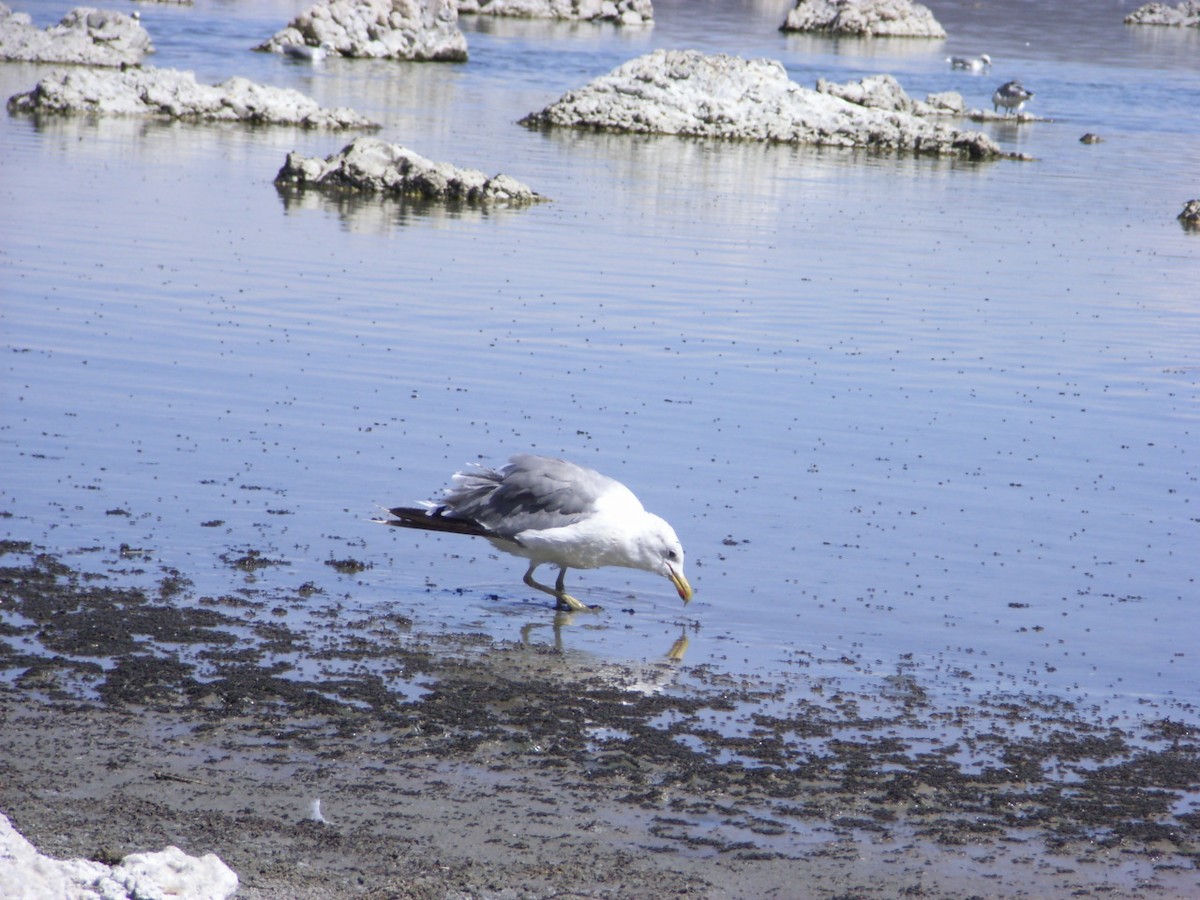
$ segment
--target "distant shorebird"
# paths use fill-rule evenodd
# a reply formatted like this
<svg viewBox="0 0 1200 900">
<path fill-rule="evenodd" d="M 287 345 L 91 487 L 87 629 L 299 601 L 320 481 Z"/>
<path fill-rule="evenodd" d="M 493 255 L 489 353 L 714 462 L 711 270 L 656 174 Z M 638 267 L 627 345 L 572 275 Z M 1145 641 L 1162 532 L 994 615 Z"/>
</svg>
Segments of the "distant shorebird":
<svg viewBox="0 0 1200 900">
<path fill-rule="evenodd" d="M 1026 101 L 1034 97 L 1034 93 L 1025 89 L 1019 82 L 1014 80 L 1006 83 L 996 89 L 992 97 L 995 112 L 1002 106 L 1010 112 L 1019 113 Z"/>
<path fill-rule="evenodd" d="M 966 57 L 952 56 L 947 59 L 953 69 L 957 69 L 966 70 L 975 73 L 981 72 L 986 69 L 990 68 L 992 63 L 990 56 L 986 53 L 976 57 Z"/>
<path fill-rule="evenodd" d="M 315 63 L 323 61 L 332 47 L 327 43 L 323 43 L 318 46 L 314 46 L 306 44 L 283 44 L 282 53 L 287 57 L 298 60 Z"/>
</svg>

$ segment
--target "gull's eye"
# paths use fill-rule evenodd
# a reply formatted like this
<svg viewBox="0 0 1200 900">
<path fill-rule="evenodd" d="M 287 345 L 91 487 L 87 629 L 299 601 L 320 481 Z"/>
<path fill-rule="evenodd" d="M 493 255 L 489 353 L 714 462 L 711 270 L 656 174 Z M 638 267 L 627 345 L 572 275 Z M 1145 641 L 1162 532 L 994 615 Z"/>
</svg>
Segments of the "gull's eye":
<svg viewBox="0 0 1200 900">
<path fill-rule="evenodd" d="M 678 559 L 678 553 L 672 549 L 668 549 L 665 554 L 666 559 L 674 561 Z"/>
</svg>

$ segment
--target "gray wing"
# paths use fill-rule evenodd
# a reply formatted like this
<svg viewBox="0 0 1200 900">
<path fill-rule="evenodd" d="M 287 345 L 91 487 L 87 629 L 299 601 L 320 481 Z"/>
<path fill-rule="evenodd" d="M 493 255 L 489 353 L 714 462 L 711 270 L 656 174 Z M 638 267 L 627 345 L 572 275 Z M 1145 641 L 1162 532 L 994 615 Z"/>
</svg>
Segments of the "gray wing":
<svg viewBox="0 0 1200 900">
<path fill-rule="evenodd" d="M 543 530 L 567 526 L 587 517 L 594 509 L 597 498 L 607 491 L 620 488 L 619 483 L 596 472 L 559 459 L 530 455 L 517 455 L 499 470 L 484 468 L 458 473 L 454 478 L 455 486 L 449 490 L 442 506 L 456 515 L 476 522 L 495 534 L 510 537 L 527 530 Z"/>
</svg>

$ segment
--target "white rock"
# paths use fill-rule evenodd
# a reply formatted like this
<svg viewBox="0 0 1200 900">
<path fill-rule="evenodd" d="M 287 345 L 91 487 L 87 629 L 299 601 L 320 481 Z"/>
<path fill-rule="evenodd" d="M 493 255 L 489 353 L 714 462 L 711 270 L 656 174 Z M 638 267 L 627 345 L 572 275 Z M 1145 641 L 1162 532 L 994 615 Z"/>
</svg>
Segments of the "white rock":
<svg viewBox="0 0 1200 900">
<path fill-rule="evenodd" d="M 480 171 L 431 161 L 400 145 L 373 138 L 361 137 L 328 158 L 306 158 L 292 152 L 274 180 L 277 186 L 295 188 L 316 188 L 383 193 L 426 200 L 488 204 L 522 205 L 545 199 L 520 182 L 502 173 L 490 178 Z"/>
<path fill-rule="evenodd" d="M 1045 122 L 1053 120 L 1023 111 L 1014 112 L 1010 110 L 999 111 L 976 108 L 970 108 L 963 116 L 971 121 L 984 123 L 989 122 L 1022 123 Z"/>
<path fill-rule="evenodd" d="M 985 158 L 1005 155 L 995 143 L 981 133 L 960 131 L 893 108 L 874 109 L 792 83 L 779 61 L 747 60 L 722 54 L 708 56 L 696 51 L 658 51 L 632 60 L 521 121 L 528 126 L 556 126 L 640 133 L 658 133 L 707 138 L 742 139 L 911 151 Z M 892 88 L 882 83 L 877 92 L 862 88 L 863 94 L 893 95 Z M 913 104 L 899 89 L 899 97 L 891 96 L 890 103 Z"/>
<path fill-rule="evenodd" d="M 1185 0 L 1174 8 L 1163 3 L 1155 2 L 1144 5 L 1125 17 L 1124 22 L 1128 24 L 1182 27 L 1200 27 L 1200 0 Z"/>
<path fill-rule="evenodd" d="M 946 92 L 928 95 L 923 102 L 909 97 L 895 78 L 888 74 L 866 77 L 860 81 L 841 84 L 819 79 L 816 86 L 818 92 L 832 95 L 855 104 L 875 109 L 902 112 L 917 116 L 962 116 L 965 112 L 965 102 L 958 92 Z"/>
<path fill-rule="evenodd" d="M 926 96 L 925 103 L 926 111 L 920 113 L 923 115 L 935 115 L 962 116 L 966 114 L 966 105 L 963 97 L 959 92 L 947 91 L 948 92 L 931 93 Z"/>
<path fill-rule="evenodd" d="M 27 14 L 14 14 L 8 6 L 0 3 L 0 60 L 116 67 L 139 63 L 146 54 L 153 52 L 150 36 L 134 17 L 115 12 L 83 7 L 74 8 L 58 24 L 43 31 L 35 28 Z"/>
<path fill-rule="evenodd" d="M 0 896 L 8 900 L 169 900 L 225 900 L 237 891 L 238 876 L 213 853 L 196 859 L 171 845 L 161 852 L 131 854 L 115 867 L 84 859 L 58 860 L 43 855 L 0 813 Z"/>
<path fill-rule="evenodd" d="M 260 85 L 238 76 L 218 85 L 200 85 L 192 72 L 146 67 L 120 71 L 81 69 L 53 73 L 40 81 L 31 91 L 11 97 L 8 102 L 9 111 L 15 113 L 95 114 L 294 125 L 309 128 L 375 128 L 379 126 L 350 109 L 327 109 L 295 90 Z"/>
<path fill-rule="evenodd" d="M 946 32 L 927 7 L 909 0 L 797 0 L 797 6 L 789 12 L 780 30 L 785 31 L 818 32 L 852 36 L 864 36 L 945 38 Z"/>
<path fill-rule="evenodd" d="M 129 897 L 149 900 L 156 897 L 173 900 L 221 900 L 232 895 L 238 888 L 238 876 L 214 854 L 210 853 L 198 858 L 187 855 L 177 847 L 169 846 L 162 851 L 130 854 L 111 870 L 111 879 L 125 890 Z"/>
<path fill-rule="evenodd" d="M 841 84 L 830 82 L 824 79 L 818 79 L 816 90 L 821 93 L 829 94 L 858 105 L 879 109 L 905 112 L 913 115 L 917 105 L 904 91 L 899 83 L 893 76 L 885 74 L 865 78 L 860 81 Z"/>
<path fill-rule="evenodd" d="M 650 0 L 558 0 L 458 0 L 458 12 L 465 15 L 486 15 L 523 18 L 560 19 L 558 20 L 609 22 L 621 25 L 639 25 L 652 23 L 654 9 Z"/>
<path fill-rule="evenodd" d="M 253 49 L 279 53 L 284 45 L 327 46 L 330 52 L 346 57 L 365 58 L 388 58 L 418 61 L 465 61 L 467 57 L 466 39 L 458 27 L 455 0 L 322 0 L 290 21 L 288 26 Z"/>
</svg>

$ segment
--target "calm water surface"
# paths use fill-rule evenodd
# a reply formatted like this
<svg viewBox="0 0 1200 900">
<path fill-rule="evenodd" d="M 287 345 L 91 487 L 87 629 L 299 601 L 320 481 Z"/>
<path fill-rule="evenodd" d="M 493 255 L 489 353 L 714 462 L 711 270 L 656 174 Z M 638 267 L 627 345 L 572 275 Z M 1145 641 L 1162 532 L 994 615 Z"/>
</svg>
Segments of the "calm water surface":
<svg viewBox="0 0 1200 900">
<path fill-rule="evenodd" d="M 350 137 L 290 129 L 0 117 L 0 511 L 0 532 L 99 566 L 125 542 L 194 579 L 197 593 L 225 593 L 242 578 L 220 559 L 254 548 L 289 565 L 259 571 L 252 586 L 285 591 L 311 581 L 355 608 L 395 608 L 427 626 L 554 641 L 547 604 L 520 585 L 521 563 L 476 542 L 396 532 L 369 523 L 377 505 L 432 497 L 456 467 L 529 449 L 570 457 L 627 481 L 684 539 L 697 598 L 684 610 L 667 582 L 623 569 L 571 574 L 578 595 L 606 609 L 560 630 L 563 646 L 616 660 L 657 659 L 686 628 L 689 664 L 804 690 L 810 680 L 846 679 L 867 687 L 900 668 L 948 694 L 1003 691 L 1076 697 L 1119 711 L 1184 707 L 1200 698 L 1195 646 L 1200 536 L 1200 236 L 1183 232 L 1174 216 L 1200 189 L 1200 33 L 1123 26 L 1133 3 L 930 4 L 951 35 L 947 41 L 837 41 L 779 34 L 786 2 L 659 0 L 653 29 L 463 20 L 472 58 L 462 65 L 331 60 L 316 69 L 250 50 L 306 4 L 198 2 L 194 7 L 139 6 L 157 48 L 153 65 L 191 69 L 209 84 L 239 74 L 354 108 L 384 123 L 381 135 L 432 158 L 514 175 L 554 201 L 521 211 L 449 211 L 375 199 L 282 198 L 271 184 L 288 151 L 331 154 Z M 1001 144 L 1037 160 L 988 164 L 661 138 L 525 131 L 515 120 L 626 60 L 660 46 L 778 58 L 801 84 L 892 72 L 912 95 L 952 89 L 985 108 L 996 85 L 1016 76 L 1037 94 L 1028 109 L 1053 121 L 986 127 Z M 0 66 L 3 96 L 30 89 L 46 68 Z M 996 62 L 987 76 L 951 72 L 946 56 L 985 52 Z M 43 26 L 59 20 L 68 5 L 17 4 Z M 355 577 L 339 576 L 325 561 L 350 557 L 372 566 Z"/>
</svg>

